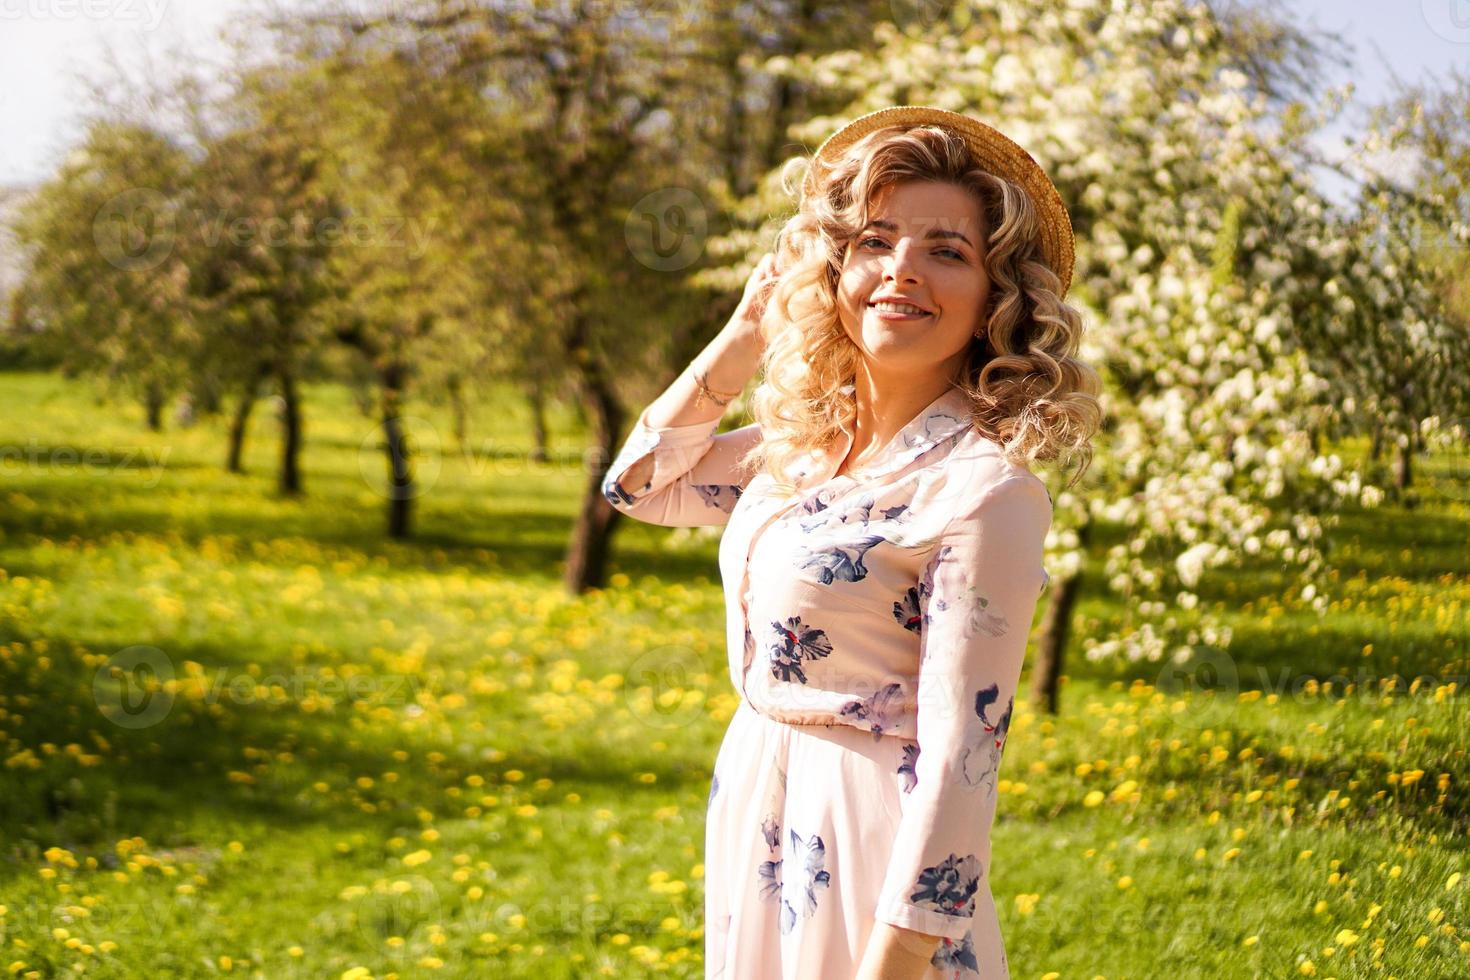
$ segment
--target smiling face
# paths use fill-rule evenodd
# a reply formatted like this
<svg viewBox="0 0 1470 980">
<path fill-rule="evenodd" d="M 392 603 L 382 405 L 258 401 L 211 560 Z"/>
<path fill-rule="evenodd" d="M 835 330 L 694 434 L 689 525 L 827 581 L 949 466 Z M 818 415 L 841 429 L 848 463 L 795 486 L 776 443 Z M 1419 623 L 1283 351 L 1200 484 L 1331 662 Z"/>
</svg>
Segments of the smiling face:
<svg viewBox="0 0 1470 980">
<path fill-rule="evenodd" d="M 842 326 L 873 370 L 889 375 L 921 377 L 952 376 L 977 330 L 981 329 L 991 283 L 983 265 L 984 233 L 980 202 L 973 193 L 957 185 L 928 181 L 908 181 L 880 188 L 870 206 L 870 223 L 847 248 L 837 290 L 837 305 Z M 874 302 L 885 296 L 898 296 L 923 309 L 923 315 L 912 316 L 880 309 Z"/>
</svg>

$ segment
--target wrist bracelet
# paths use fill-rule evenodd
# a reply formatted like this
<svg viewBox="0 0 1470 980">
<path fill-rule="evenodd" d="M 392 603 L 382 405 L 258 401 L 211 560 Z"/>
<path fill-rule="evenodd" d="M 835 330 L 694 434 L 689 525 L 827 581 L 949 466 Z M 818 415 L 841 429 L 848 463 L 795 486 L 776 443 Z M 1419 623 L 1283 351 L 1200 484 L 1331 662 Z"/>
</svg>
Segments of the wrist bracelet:
<svg viewBox="0 0 1470 980">
<path fill-rule="evenodd" d="M 716 392 L 707 385 L 703 372 L 694 371 L 693 378 L 697 387 L 697 393 L 695 403 L 696 408 L 700 407 L 706 398 L 710 401 L 722 407 L 727 405 L 742 392 L 724 393 Z"/>
</svg>

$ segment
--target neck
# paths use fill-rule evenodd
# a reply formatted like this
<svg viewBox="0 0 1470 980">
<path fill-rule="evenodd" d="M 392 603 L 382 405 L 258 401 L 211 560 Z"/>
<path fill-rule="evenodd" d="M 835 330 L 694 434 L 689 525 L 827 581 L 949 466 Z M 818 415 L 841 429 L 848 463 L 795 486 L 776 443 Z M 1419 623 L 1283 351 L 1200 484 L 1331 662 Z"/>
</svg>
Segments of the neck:
<svg viewBox="0 0 1470 980">
<path fill-rule="evenodd" d="M 864 361 L 859 363 L 854 381 L 856 408 L 854 439 L 846 460 L 849 465 L 861 464 L 865 458 L 885 445 L 924 408 L 953 386 L 947 374 L 938 374 L 917 379 L 911 376 L 882 375 Z"/>
</svg>

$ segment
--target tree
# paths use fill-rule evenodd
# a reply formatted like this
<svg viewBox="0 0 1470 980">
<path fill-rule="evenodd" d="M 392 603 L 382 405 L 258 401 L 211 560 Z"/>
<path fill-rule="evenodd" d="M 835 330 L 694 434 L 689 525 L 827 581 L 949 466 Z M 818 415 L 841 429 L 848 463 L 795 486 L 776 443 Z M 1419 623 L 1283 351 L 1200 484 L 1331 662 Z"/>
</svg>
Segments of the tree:
<svg viewBox="0 0 1470 980">
<path fill-rule="evenodd" d="M 317 49 L 409 48 L 432 51 L 443 73 L 481 92 L 507 141 L 502 171 L 511 175 L 505 189 L 520 213 L 529 281 L 518 289 L 510 275 L 491 276 L 500 304 L 511 311 L 495 341 L 504 376 L 517 379 L 528 392 L 570 389 L 591 427 L 592 454 L 603 463 L 584 475 L 582 501 L 568 548 L 564 582 L 571 592 L 602 584 L 611 533 L 618 515 L 601 495 L 602 468 L 610 462 L 630 415 L 628 403 L 649 395 L 649 381 L 674 374 L 715 327 L 728 290 L 693 286 L 709 223 L 720 220 L 721 180 L 744 184 L 780 151 L 787 116 L 820 99 L 825 87 L 762 73 L 744 50 L 753 42 L 793 52 L 862 41 L 880 3 L 836 7 L 812 2 L 752 4 L 664 2 L 633 8 L 579 0 L 570 4 L 535 3 L 511 6 L 477 2 L 392 4 L 363 13 L 328 7 L 306 21 Z"/>
<path fill-rule="evenodd" d="M 1129 616 L 1116 636 L 1082 640 L 1089 659 L 1180 660 L 1229 646 L 1230 629 L 1200 605 L 1195 590 L 1209 569 L 1268 554 L 1295 568 L 1302 593 L 1320 611 L 1326 608 L 1324 533 L 1344 500 L 1374 505 L 1382 493 L 1313 437 L 1327 427 L 1353 424 L 1348 393 L 1386 405 L 1399 396 L 1374 368 L 1425 318 L 1413 295 L 1364 259 L 1390 230 L 1336 216 L 1310 184 L 1307 137 L 1334 107 L 1275 102 L 1242 66 L 1241 33 L 1224 30 L 1207 6 L 1172 0 L 1136 5 L 1084 0 L 1061 7 L 1028 0 L 973 0 L 953 5 L 932 25 L 880 25 L 872 48 L 805 60 L 773 58 L 767 68 L 827 82 L 851 95 L 843 112 L 793 127 L 792 135 L 814 146 L 844 120 L 887 105 L 912 101 L 952 109 L 987 120 L 1025 146 L 1057 181 L 1071 212 L 1079 255 L 1070 300 L 1083 308 L 1090 327 L 1082 355 L 1103 373 L 1105 420 L 1090 481 L 1081 492 L 1059 492 L 1048 554 L 1054 582 L 1032 697 L 1054 712 L 1070 615 L 1086 582 L 1124 595 Z M 1086 549 L 1095 524 L 1121 529 L 1123 541 L 1107 549 L 1105 566 L 1086 578 Z M 742 210 L 746 215 L 768 215 L 783 206 L 773 174 Z M 1428 347 L 1445 356 L 1444 335 L 1422 331 Z"/>
<path fill-rule="evenodd" d="M 1399 335 L 1396 353 L 1385 366 L 1400 397 L 1385 407 L 1372 402 L 1361 406 L 1374 430 L 1374 450 L 1390 439 L 1397 447 L 1393 482 L 1400 491 L 1411 485 L 1413 452 L 1431 442 L 1462 441 L 1470 436 L 1470 378 L 1462 368 L 1470 356 L 1470 167 L 1470 138 L 1464 122 L 1470 102 L 1470 75 L 1456 69 L 1438 86 L 1398 82 L 1395 93 L 1372 111 L 1372 122 L 1359 145 L 1362 159 L 1388 160 L 1390 166 L 1367 167 L 1358 203 L 1365 223 L 1391 230 L 1373 261 L 1399 272 L 1397 286 L 1412 293 L 1414 307 L 1430 311 L 1430 315 L 1407 323 Z"/>
<path fill-rule="evenodd" d="M 279 489 L 283 495 L 301 494 L 302 415 L 298 382 L 320 372 L 315 360 L 328 339 L 318 313 L 337 287 L 327 267 L 344 216 L 324 177 L 325 162 L 316 135 L 327 125 L 321 111 L 328 103 L 321 74 L 289 63 L 252 68 L 241 73 L 220 103 L 221 131 L 202 135 L 203 157 L 193 169 L 188 263 L 191 269 L 191 295 L 204 340 L 193 372 L 239 394 L 230 429 L 227 468 L 240 472 L 246 424 L 263 382 L 273 379 L 283 400 Z"/>
<path fill-rule="evenodd" d="M 137 122 L 93 120 L 82 145 L 21 206 L 14 233 L 29 257 L 19 297 L 28 318 L 43 328 L 36 343 L 58 359 L 64 374 L 92 374 L 142 400 L 149 429 L 160 430 L 165 399 L 180 389 L 200 340 L 184 300 L 188 283 L 188 268 L 176 245 L 190 161 L 183 147 L 160 131 Z"/>
</svg>

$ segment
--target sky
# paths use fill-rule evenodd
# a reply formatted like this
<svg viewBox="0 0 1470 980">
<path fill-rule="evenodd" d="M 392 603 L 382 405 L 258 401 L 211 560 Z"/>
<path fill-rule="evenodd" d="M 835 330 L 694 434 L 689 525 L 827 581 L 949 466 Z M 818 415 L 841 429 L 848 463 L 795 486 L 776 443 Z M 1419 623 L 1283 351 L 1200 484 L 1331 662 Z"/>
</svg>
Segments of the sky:
<svg viewBox="0 0 1470 980">
<path fill-rule="evenodd" d="M 33 184 L 45 178 L 77 140 L 80 90 L 73 73 L 100 74 L 105 51 L 114 49 L 125 62 L 136 65 L 146 53 L 158 59 L 181 43 L 198 52 L 218 51 L 217 30 L 256 5 L 256 0 L 0 0 L 0 186 Z M 1394 72 L 1407 82 L 1424 80 L 1458 65 L 1470 73 L 1470 0 L 1279 0 L 1302 21 L 1342 33 L 1355 47 L 1352 67 L 1336 69 L 1328 80 L 1333 84 L 1354 80 L 1358 105 L 1388 94 Z M 1341 134 L 1350 131 L 1358 115 L 1349 110 L 1324 133 L 1320 145 L 1335 159 L 1341 158 Z M 1341 200 L 1350 185 L 1324 172 L 1318 179 L 1328 196 Z M 1376 162 L 1379 167 L 1402 165 L 1391 160 Z M 288 9 L 293 0 L 279 0 Z"/>
</svg>

